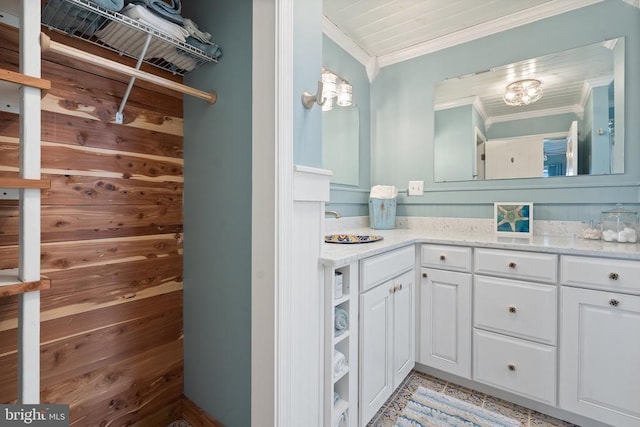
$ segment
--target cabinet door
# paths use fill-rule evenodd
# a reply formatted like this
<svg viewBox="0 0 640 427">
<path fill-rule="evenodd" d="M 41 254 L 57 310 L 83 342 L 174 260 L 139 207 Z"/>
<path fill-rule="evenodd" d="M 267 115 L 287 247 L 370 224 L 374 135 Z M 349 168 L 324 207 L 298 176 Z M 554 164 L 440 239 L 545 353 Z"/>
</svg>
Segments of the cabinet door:
<svg viewBox="0 0 640 427">
<path fill-rule="evenodd" d="M 390 368 L 392 335 L 392 305 L 394 282 L 388 281 L 362 294 L 360 298 L 360 388 L 360 397 L 361 425 L 365 425 L 373 416 L 391 394 L 393 390 L 392 377 Z"/>
<path fill-rule="evenodd" d="M 395 286 L 395 290 L 393 294 L 393 343 L 392 347 L 393 359 L 393 384 L 394 388 L 398 386 L 404 378 L 408 375 L 415 365 L 415 340 L 414 327 L 415 323 L 414 308 L 414 284 L 415 276 L 414 269 L 392 280 Z"/>
<path fill-rule="evenodd" d="M 560 407 L 619 427 L 626 426 L 640 426 L 640 296 L 636 296 L 592 290 L 562 287 L 562 324 L 560 346 Z"/>
<path fill-rule="evenodd" d="M 471 274 L 423 268 L 420 297 L 420 363 L 467 378 L 471 378 L 471 335 L 472 331 L 471 316 Z"/>
</svg>

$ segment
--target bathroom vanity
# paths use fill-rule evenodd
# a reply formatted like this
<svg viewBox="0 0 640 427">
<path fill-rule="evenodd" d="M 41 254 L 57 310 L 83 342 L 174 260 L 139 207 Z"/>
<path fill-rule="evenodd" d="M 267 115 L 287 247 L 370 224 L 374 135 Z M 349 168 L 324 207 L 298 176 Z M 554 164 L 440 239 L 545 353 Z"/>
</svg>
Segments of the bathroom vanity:
<svg viewBox="0 0 640 427">
<path fill-rule="evenodd" d="M 348 405 L 339 407 L 331 405 L 334 388 L 325 389 L 325 419 L 335 421 L 342 411 L 348 413 L 344 425 L 364 427 L 415 365 L 428 368 L 428 372 L 489 393 L 493 391 L 520 404 L 578 423 L 584 423 L 586 418 L 617 426 L 640 426 L 640 312 L 640 250 L 638 245 L 609 243 L 571 238 L 500 239 L 488 234 L 450 233 L 436 235 L 418 230 L 399 229 L 380 232 L 385 240 L 363 245 L 325 245 L 321 261 L 325 272 L 324 279 L 330 279 L 335 271 L 347 272 L 351 282 L 350 331 L 359 338 L 349 346 L 349 359 L 357 362 L 358 369 L 349 371 L 351 388 L 344 398 Z M 326 346 L 325 359 L 333 353 L 333 346 Z M 328 304 L 326 314 L 335 304 Z"/>
</svg>

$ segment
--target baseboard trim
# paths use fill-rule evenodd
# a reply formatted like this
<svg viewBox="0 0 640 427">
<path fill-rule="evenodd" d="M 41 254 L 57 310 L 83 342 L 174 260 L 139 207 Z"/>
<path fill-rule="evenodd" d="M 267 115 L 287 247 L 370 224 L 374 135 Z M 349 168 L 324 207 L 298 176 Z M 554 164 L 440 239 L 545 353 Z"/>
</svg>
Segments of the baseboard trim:
<svg viewBox="0 0 640 427">
<path fill-rule="evenodd" d="M 193 427 L 224 427 L 224 425 L 208 414 L 187 397 L 183 396 L 182 399 L 182 418 L 186 421 Z"/>
</svg>

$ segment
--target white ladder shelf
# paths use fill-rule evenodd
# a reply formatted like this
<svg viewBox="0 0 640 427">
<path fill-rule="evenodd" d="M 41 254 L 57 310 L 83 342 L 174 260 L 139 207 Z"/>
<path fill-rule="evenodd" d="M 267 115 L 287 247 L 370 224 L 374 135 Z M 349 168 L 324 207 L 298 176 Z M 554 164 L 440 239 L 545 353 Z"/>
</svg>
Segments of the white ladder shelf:
<svg viewBox="0 0 640 427">
<path fill-rule="evenodd" d="M 0 297 L 11 295 L 19 295 L 18 326 L 18 392 L 17 401 L 21 404 L 38 404 L 40 397 L 40 290 L 50 288 L 50 281 L 40 276 L 41 190 L 50 186 L 50 181 L 41 179 L 41 153 L 41 92 L 50 88 L 50 82 L 41 79 L 40 28 L 40 0 L 21 0 L 19 6 L 13 3 L 6 6 L 19 8 L 20 54 L 20 73 L 0 69 L 0 80 L 16 86 L 20 107 L 20 176 L 16 178 L 0 178 L 0 189 L 17 189 L 20 203 L 19 228 L 19 264 L 17 269 L 2 270 L 0 276 Z"/>
</svg>

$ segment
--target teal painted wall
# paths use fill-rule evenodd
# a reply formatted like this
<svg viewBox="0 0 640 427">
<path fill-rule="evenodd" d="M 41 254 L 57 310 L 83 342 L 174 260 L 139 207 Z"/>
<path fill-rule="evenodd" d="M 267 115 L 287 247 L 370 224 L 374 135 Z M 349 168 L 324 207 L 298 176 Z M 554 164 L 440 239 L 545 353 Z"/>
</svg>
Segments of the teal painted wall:
<svg viewBox="0 0 640 427">
<path fill-rule="evenodd" d="M 473 147 L 475 143 L 474 124 L 474 109 L 470 104 L 457 107 L 435 111 L 435 128 L 434 139 L 437 143 L 434 148 L 434 180 L 439 181 L 451 180 L 449 181 L 471 180 L 473 173 L 474 152 Z"/>
<path fill-rule="evenodd" d="M 606 85 L 601 87 L 594 87 L 591 94 L 592 100 L 591 106 L 592 122 L 591 136 L 592 154 L 592 163 L 591 172 L 596 174 L 607 173 L 610 171 L 611 149 L 608 131 L 609 111 L 608 93 L 609 91 Z"/>
<path fill-rule="evenodd" d="M 640 10 L 618 0 L 607 0 L 600 3 L 390 66 L 382 68 L 371 87 L 372 131 L 372 182 L 391 184 L 405 189 L 409 180 L 425 180 L 425 197 L 399 197 L 398 215 L 481 217 L 491 217 L 493 201 L 527 200 L 536 203 L 536 217 L 541 219 L 587 220 L 617 202 L 637 205 L 640 171 L 640 121 L 630 119 L 640 116 L 640 80 L 630 77 L 640 75 Z M 616 37 L 626 37 L 626 80 L 625 175 L 588 177 L 558 177 L 545 180 L 530 179 L 445 183 L 434 183 L 434 164 L 433 143 L 434 127 L 433 94 L 435 84 L 444 79 L 558 51 L 577 47 Z"/>
<path fill-rule="evenodd" d="M 323 65 L 332 70 L 350 82 L 353 87 L 353 98 L 359 109 L 359 176 L 359 185 L 352 186 L 332 184 L 329 208 L 339 211 L 341 215 L 351 216 L 368 215 L 368 195 L 371 185 L 371 158 L 370 143 L 371 138 L 370 103 L 370 86 L 365 67 L 348 53 L 326 36 L 323 36 L 322 57 Z"/>
<path fill-rule="evenodd" d="M 219 0 L 213 8 L 208 1 L 185 1 L 183 15 L 194 19 L 201 29 L 211 32 L 224 51 L 219 63 L 205 66 L 188 75 L 184 82 L 195 87 L 219 92 L 217 102 L 214 106 L 193 97 L 185 97 L 184 106 L 184 356 L 184 394 L 199 406 L 227 426 L 249 426 L 251 422 L 250 412 L 251 390 L 251 264 L 252 93 L 252 0 Z"/>
<path fill-rule="evenodd" d="M 566 113 L 536 118 L 531 118 L 524 120 L 514 120 L 492 124 L 492 125 L 487 131 L 486 135 L 487 139 L 493 139 L 537 134 L 561 132 L 567 132 L 568 128 L 567 124 L 575 120 L 581 121 L 575 113 Z"/>
<path fill-rule="evenodd" d="M 294 2 L 294 28 L 293 49 L 294 55 L 293 72 L 294 76 L 293 83 L 294 101 L 293 99 L 294 164 L 322 168 L 322 128 L 321 107 L 316 104 L 310 109 L 305 109 L 301 102 L 301 96 L 303 92 L 316 93 L 318 82 L 321 78 L 322 60 L 322 2 L 318 0 L 300 0 Z"/>
</svg>

